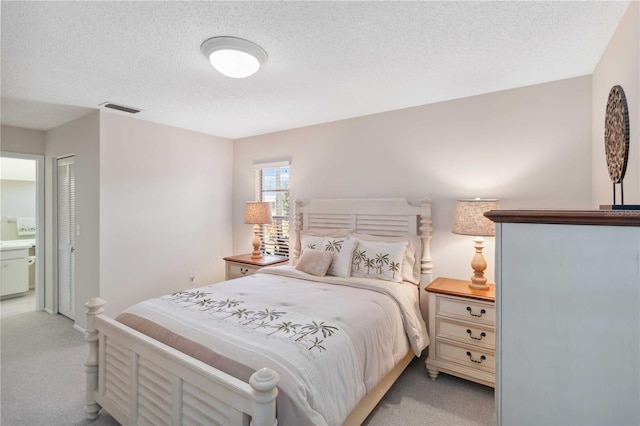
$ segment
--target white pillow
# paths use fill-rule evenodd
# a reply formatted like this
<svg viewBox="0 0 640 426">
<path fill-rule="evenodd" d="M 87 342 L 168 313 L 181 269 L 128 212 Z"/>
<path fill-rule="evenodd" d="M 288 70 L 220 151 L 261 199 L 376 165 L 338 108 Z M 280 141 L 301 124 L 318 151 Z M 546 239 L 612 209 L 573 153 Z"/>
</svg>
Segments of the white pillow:
<svg viewBox="0 0 640 426">
<path fill-rule="evenodd" d="M 419 284 L 421 277 L 421 268 L 422 242 L 420 237 L 413 235 L 391 236 L 378 236 L 374 235 L 353 233 L 352 236 L 360 240 L 387 242 L 400 242 L 407 241 L 408 243 L 403 260 L 402 271 L 402 279 L 415 284 Z"/>
<path fill-rule="evenodd" d="M 392 243 L 375 241 L 358 240 L 358 245 L 353 255 L 351 275 L 355 276 L 378 279 L 396 282 L 402 282 L 402 271 L 404 255 L 408 244 L 407 241 Z"/>
<path fill-rule="evenodd" d="M 315 276 L 325 276 L 334 256 L 334 252 L 329 251 L 306 249 L 294 269 L 296 269 Z"/>
<path fill-rule="evenodd" d="M 301 253 L 304 253 L 308 249 L 323 250 L 322 244 L 324 237 L 320 236 L 315 236 L 303 235 L 301 239 Z"/>
<path fill-rule="evenodd" d="M 356 239 L 348 237 L 324 237 L 322 244 L 322 250 L 335 252 L 332 263 L 326 275 L 341 277 L 349 277 L 351 272 L 352 256 L 358 242 Z"/>
</svg>

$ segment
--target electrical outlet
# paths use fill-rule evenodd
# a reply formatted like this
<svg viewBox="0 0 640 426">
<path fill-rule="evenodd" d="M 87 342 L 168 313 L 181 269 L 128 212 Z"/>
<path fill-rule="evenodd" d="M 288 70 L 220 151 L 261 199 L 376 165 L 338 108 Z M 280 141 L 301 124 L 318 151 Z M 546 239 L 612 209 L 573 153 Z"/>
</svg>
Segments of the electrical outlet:
<svg viewBox="0 0 640 426">
<path fill-rule="evenodd" d="M 194 275 L 190 275 L 189 278 L 189 282 L 190 286 L 196 285 L 195 284 L 195 277 Z"/>
</svg>

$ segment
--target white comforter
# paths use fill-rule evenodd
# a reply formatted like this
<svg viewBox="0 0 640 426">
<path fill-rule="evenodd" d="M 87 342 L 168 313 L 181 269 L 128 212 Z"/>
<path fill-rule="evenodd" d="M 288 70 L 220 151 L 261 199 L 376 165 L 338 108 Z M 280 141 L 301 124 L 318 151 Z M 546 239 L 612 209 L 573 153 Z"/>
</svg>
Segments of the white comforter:
<svg viewBox="0 0 640 426">
<path fill-rule="evenodd" d="M 411 350 L 417 357 L 428 344 L 427 332 L 419 310 L 418 289 L 415 285 L 359 278 L 313 277 L 288 266 L 262 269 L 259 274 L 145 301 L 130 308 L 126 312 L 151 320 L 170 330 L 215 350 L 219 354 L 255 369 L 269 367 L 281 374 L 279 389 L 286 394 L 296 408 L 292 410 L 278 405 L 279 424 L 341 424 L 362 397 Z"/>
</svg>

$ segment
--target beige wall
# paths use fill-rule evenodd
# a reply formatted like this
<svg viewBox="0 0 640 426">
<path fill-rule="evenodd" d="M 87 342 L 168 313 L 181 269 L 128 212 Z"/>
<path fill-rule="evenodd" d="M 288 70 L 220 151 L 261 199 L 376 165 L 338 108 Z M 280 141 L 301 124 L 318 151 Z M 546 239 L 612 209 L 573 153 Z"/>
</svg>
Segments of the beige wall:
<svg viewBox="0 0 640 426">
<path fill-rule="evenodd" d="M 76 324 L 85 327 L 84 304 L 89 298 L 97 295 L 99 286 L 99 246 L 98 231 L 100 222 L 99 211 L 100 168 L 99 149 L 100 142 L 99 135 L 100 116 L 98 111 L 72 121 L 50 130 L 46 133 L 45 204 L 46 259 L 45 264 L 45 309 L 55 311 L 57 303 L 54 299 L 55 268 L 56 256 L 54 243 L 55 227 L 55 173 L 56 159 L 70 155 L 75 155 L 75 222 L 80 228 L 80 235 L 76 235 L 75 253 L 76 257 L 75 283 L 76 289 L 74 309 Z"/>
<path fill-rule="evenodd" d="M 107 314 L 116 314 L 136 302 L 189 287 L 189 275 L 195 275 L 195 285 L 200 286 L 225 279 L 223 257 L 232 254 L 232 221 L 231 217 L 233 144 L 231 140 L 113 114 L 101 112 L 100 128 L 100 291 L 88 296 L 99 295 L 107 301 Z"/>
<path fill-rule="evenodd" d="M 80 235 L 76 235 L 76 271 L 75 318 L 77 326 L 85 328 L 84 303 L 90 298 L 99 296 L 107 301 L 107 314 L 116 314 L 137 301 L 188 287 L 190 274 L 195 276 L 195 286 L 222 280 L 224 276 L 223 257 L 231 253 L 231 172 L 233 152 L 232 142 L 226 139 L 112 114 L 96 112 L 46 132 L 46 211 L 54 212 L 54 167 L 56 158 L 75 154 L 76 182 L 76 223 L 80 228 Z M 47 214 L 45 228 L 47 242 L 45 308 L 55 310 L 54 292 L 55 254 L 53 245 L 55 229 L 55 214 Z"/>
<path fill-rule="evenodd" d="M 8 152 L 37 155 L 45 155 L 45 146 L 46 132 L 38 130 L 34 130 L 2 125 L 0 129 L 0 150 Z"/>
<path fill-rule="evenodd" d="M 609 91 L 614 85 L 621 85 L 625 91 L 629 112 L 630 136 L 630 146 L 627 172 L 623 180 L 624 186 L 625 204 L 640 204 L 640 3 L 634 0 L 630 6 L 600 60 L 593 74 L 592 123 L 593 132 L 592 149 L 593 172 L 592 177 L 592 203 L 594 208 L 602 204 L 611 204 L 613 195 L 612 184 L 607 169 L 604 142 L 604 120 Z M 621 202 L 618 184 L 617 193 L 617 203 Z"/>
<path fill-rule="evenodd" d="M 242 210 L 245 201 L 253 199 L 253 163 L 291 158 L 291 199 L 359 197 L 406 197 L 413 203 L 428 195 L 434 201 L 434 226 L 433 249 L 435 275 L 466 279 L 471 275 L 470 262 L 473 254 L 472 239 L 450 233 L 455 199 L 471 197 L 498 197 L 505 208 L 583 208 L 591 206 L 591 77 L 577 78 L 346 120 L 237 140 L 234 146 L 234 253 L 247 252 L 251 238 L 251 228 L 242 222 Z M 489 264 L 488 277 L 493 280 L 494 240 L 487 240 L 485 252 Z"/>
</svg>

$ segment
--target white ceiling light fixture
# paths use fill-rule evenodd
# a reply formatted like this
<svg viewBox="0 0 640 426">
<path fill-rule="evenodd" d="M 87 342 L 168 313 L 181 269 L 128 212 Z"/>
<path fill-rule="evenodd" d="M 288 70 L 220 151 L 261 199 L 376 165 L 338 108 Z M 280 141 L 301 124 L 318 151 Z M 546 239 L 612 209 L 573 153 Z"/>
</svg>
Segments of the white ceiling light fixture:
<svg viewBox="0 0 640 426">
<path fill-rule="evenodd" d="M 248 77 L 257 72 L 261 65 L 267 61 L 268 57 L 266 51 L 256 44 L 250 41 L 236 37 L 224 36 L 209 38 L 201 44 L 201 51 L 209 60 L 214 68 L 224 75 L 233 78 L 243 78 Z"/>
</svg>

